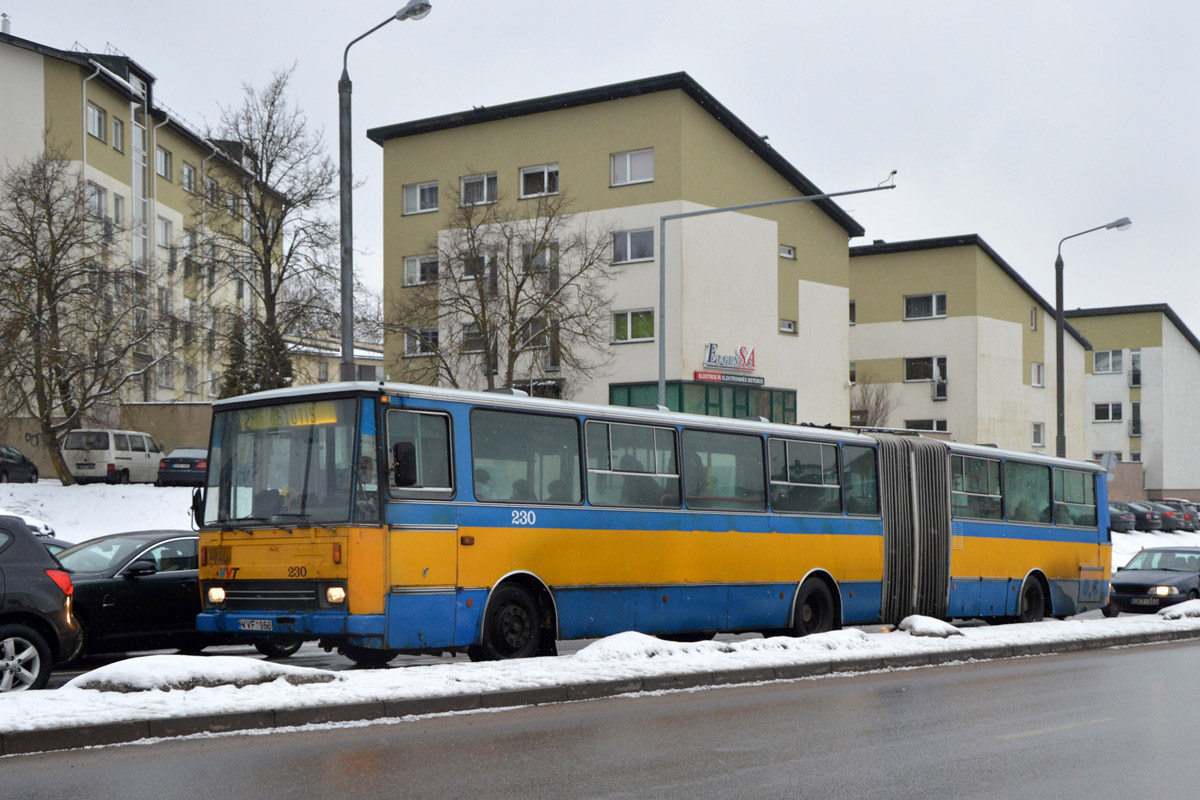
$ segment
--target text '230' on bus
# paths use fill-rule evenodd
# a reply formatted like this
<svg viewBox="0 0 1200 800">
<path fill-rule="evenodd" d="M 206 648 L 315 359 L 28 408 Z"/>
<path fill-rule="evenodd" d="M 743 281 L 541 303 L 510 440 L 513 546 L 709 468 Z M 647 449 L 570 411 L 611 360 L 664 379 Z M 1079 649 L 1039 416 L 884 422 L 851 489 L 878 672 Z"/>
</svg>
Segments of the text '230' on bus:
<svg viewBox="0 0 1200 800">
<path fill-rule="evenodd" d="M 602 636 L 629 630 L 683 640 L 739 631 L 803 635 L 851 624 L 896 623 L 905 616 L 1034 620 L 1097 608 L 1106 603 L 1110 557 L 1105 474 L 1097 465 L 918 437 L 820 428 L 395 384 L 347 383 L 264 392 L 215 403 L 206 489 L 195 501 L 201 532 L 201 630 L 267 637 L 278 641 L 317 640 L 365 665 L 382 665 L 400 652 L 466 651 L 476 660 L 554 654 L 556 640 Z"/>
</svg>

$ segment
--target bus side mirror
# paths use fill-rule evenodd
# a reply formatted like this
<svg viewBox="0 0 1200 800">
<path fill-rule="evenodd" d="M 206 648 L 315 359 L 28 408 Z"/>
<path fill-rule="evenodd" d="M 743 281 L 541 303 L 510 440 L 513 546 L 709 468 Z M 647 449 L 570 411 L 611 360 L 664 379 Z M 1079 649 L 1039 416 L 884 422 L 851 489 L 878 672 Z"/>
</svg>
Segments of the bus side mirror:
<svg viewBox="0 0 1200 800">
<path fill-rule="evenodd" d="M 416 456 L 415 443 L 410 441 L 400 441 L 393 444 L 394 483 L 395 487 L 410 487 L 417 485 Z"/>
<path fill-rule="evenodd" d="M 197 488 L 193 490 L 191 508 L 194 521 L 198 526 L 203 521 L 204 501 L 202 489 Z"/>
</svg>

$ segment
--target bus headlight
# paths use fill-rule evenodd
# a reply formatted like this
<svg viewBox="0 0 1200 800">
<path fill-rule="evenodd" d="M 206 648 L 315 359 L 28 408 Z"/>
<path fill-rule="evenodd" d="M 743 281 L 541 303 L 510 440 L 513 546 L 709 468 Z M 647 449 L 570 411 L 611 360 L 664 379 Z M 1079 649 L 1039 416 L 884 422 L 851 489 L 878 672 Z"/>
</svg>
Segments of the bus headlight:
<svg viewBox="0 0 1200 800">
<path fill-rule="evenodd" d="M 329 586 L 326 591 L 327 599 L 330 604 L 335 605 L 343 603 L 346 598 L 346 591 L 343 587 L 337 586 Z"/>
<path fill-rule="evenodd" d="M 208 601 L 213 604 L 222 604 L 225 600 L 225 590 L 221 587 L 210 587 L 207 593 Z"/>
<path fill-rule="evenodd" d="M 1178 588 L 1173 586 L 1155 586 L 1150 589 L 1149 593 L 1153 595 L 1164 596 L 1178 595 L 1180 593 Z"/>
</svg>

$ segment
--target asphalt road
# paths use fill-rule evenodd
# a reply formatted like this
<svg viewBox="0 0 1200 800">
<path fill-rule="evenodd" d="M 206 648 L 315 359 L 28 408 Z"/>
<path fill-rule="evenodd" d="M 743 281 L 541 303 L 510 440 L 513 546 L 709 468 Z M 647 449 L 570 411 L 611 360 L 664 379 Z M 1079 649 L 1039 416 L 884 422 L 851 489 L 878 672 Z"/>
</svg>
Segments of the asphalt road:
<svg viewBox="0 0 1200 800">
<path fill-rule="evenodd" d="M 164 798 L 188 794 L 224 798 L 390 798 L 481 797 L 694 798 L 930 798 L 1167 797 L 1191 795 L 1200 776 L 1200 694 L 1195 690 L 1200 651 L 1195 644 L 1142 647 L 884 673 L 613 699 L 264 736 L 235 735 L 0 759 L 0 780 L 5 798 Z"/>
</svg>

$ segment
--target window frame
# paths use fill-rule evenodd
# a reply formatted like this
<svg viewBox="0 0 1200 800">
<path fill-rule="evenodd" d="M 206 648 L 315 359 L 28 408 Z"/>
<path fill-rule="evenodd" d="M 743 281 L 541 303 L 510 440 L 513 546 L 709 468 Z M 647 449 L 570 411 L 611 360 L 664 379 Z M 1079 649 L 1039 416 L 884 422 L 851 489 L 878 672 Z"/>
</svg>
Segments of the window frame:
<svg viewBox="0 0 1200 800">
<path fill-rule="evenodd" d="M 766 445 L 766 439 L 764 435 L 752 432 L 720 430 L 704 427 L 685 426 L 680 429 L 678 442 L 681 478 L 683 482 L 681 489 L 682 507 L 687 510 L 703 513 L 749 514 L 771 514 L 768 467 L 769 461 Z M 761 508 L 712 508 L 696 507 L 689 504 L 687 492 L 686 455 L 684 439 L 689 432 L 696 433 L 752 438 L 758 441 L 761 467 L 759 474 L 763 491 Z"/>
<path fill-rule="evenodd" d="M 797 260 L 796 250 L 794 246 L 785 244 L 779 244 L 779 257 L 791 260 Z"/>
<path fill-rule="evenodd" d="M 425 332 L 432 330 L 438 333 L 438 326 L 422 326 L 417 328 L 414 334 L 414 330 L 407 330 L 403 333 L 405 334 L 403 358 L 418 358 L 436 356 L 440 343 L 440 335 L 437 343 L 432 349 L 427 351 L 419 349 L 414 351 L 409 348 L 410 337 L 416 337 L 419 346 L 428 342 Z"/>
<path fill-rule="evenodd" d="M 85 212 L 89 215 L 103 220 L 108 209 L 107 190 L 104 186 L 89 180 L 85 186 Z"/>
<path fill-rule="evenodd" d="M 125 137 L 124 132 L 125 128 L 123 120 L 113 116 L 111 133 L 112 137 L 112 147 L 119 152 L 125 153 Z"/>
<path fill-rule="evenodd" d="M 845 515 L 844 461 L 839 442 L 834 442 L 797 438 L 788 438 L 776 435 L 768 435 L 766 439 L 766 458 L 765 465 L 767 472 L 767 503 L 772 513 L 811 516 L 839 517 Z M 835 455 L 836 484 L 817 484 L 792 481 L 790 473 L 791 460 L 788 447 L 790 443 L 815 445 L 819 447 L 831 447 Z M 776 508 L 771 487 L 775 485 L 827 489 L 836 487 L 838 491 L 838 511 L 799 511 Z M 780 481 L 775 480 L 771 473 L 771 444 L 774 440 L 781 443 L 785 446 L 784 454 L 785 468 L 788 472 L 788 480 Z"/>
<path fill-rule="evenodd" d="M 437 253 L 404 257 L 403 286 L 407 287 L 436 284 L 440 277 L 440 266 Z M 422 280 L 423 267 L 432 259 L 434 276 L 431 280 Z M 409 270 L 410 265 L 416 266 L 417 281 L 410 281 Z"/>
<path fill-rule="evenodd" d="M 498 175 L 496 171 L 480 173 L 460 177 L 460 203 L 462 207 L 471 207 L 498 203 Z M 466 186 L 468 181 L 481 180 L 483 184 L 483 199 L 476 202 L 466 202 Z M 489 194 L 489 184 L 492 190 Z"/>
<path fill-rule="evenodd" d="M 610 188 L 649 183 L 654 182 L 654 147 L 610 153 Z M 632 156 L 649 152 L 651 159 L 651 173 L 650 178 L 632 179 Z M 624 161 L 626 180 L 617 182 L 617 167 L 619 158 Z"/>
<path fill-rule="evenodd" d="M 622 264 L 647 263 L 655 261 L 654 250 L 655 246 L 654 237 L 654 228 L 639 228 L 616 231 L 613 234 L 613 265 Z M 630 257 L 633 251 L 632 242 L 632 234 L 650 233 L 650 256 L 635 258 Z M 617 260 L 617 237 L 624 237 L 626 259 Z"/>
<path fill-rule="evenodd" d="M 1031 387 L 1036 388 L 1045 388 L 1045 366 L 1044 362 L 1031 362 Z"/>
<path fill-rule="evenodd" d="M 156 216 L 154 230 L 155 235 L 154 238 L 156 246 L 165 248 L 169 248 L 172 244 L 173 240 L 173 224 L 171 220 L 161 216 Z"/>
<path fill-rule="evenodd" d="M 611 345 L 621 345 L 651 342 L 656 341 L 657 331 L 657 325 L 654 308 L 627 309 L 611 313 L 613 324 Z M 632 338 L 633 329 L 632 314 L 650 313 L 653 327 L 653 334 L 647 338 Z M 616 319 L 622 315 L 626 317 L 626 329 L 629 339 L 616 339 Z"/>
<path fill-rule="evenodd" d="M 1045 422 L 1032 422 L 1032 447 L 1042 448 L 1046 447 L 1045 436 Z"/>
<path fill-rule="evenodd" d="M 1002 467 L 1001 481 L 1003 504 L 1003 520 L 1010 523 L 1029 526 L 1052 527 L 1053 523 L 1054 498 L 1053 489 L 1053 475 L 1054 467 L 1049 464 L 1040 464 L 1022 460 L 1018 458 L 1004 458 Z M 1047 510 L 1049 519 L 1045 521 L 1014 520 L 1010 518 L 1010 500 L 1012 496 L 1008 474 L 1009 465 L 1046 470 L 1046 496 L 1049 503 Z"/>
<path fill-rule="evenodd" d="M 926 419 L 905 419 L 905 430 L 913 430 L 927 432 L 948 432 L 948 421 L 944 418 L 930 418 Z M 931 423 L 932 427 L 927 428 L 923 427 L 910 427 L 911 423 L 921 423 L 926 422 Z M 942 425 L 939 429 L 938 425 Z"/>
<path fill-rule="evenodd" d="M 952 519 L 970 520 L 974 522 L 1005 523 L 1003 464 L 1000 458 L 996 458 L 965 453 L 952 453 L 950 467 L 950 510 Z M 956 458 L 961 460 L 963 464 L 964 486 L 966 481 L 966 472 L 965 463 L 967 459 L 995 464 L 996 470 L 996 483 L 997 493 L 993 494 L 954 489 L 954 462 Z M 956 513 L 953 498 L 955 494 L 966 495 L 979 498 L 995 498 L 996 504 L 997 516 L 992 517 L 969 516 Z"/>
<path fill-rule="evenodd" d="M 948 368 L 948 356 L 936 356 L 904 357 L 904 383 L 932 383 L 939 382 L 944 382 L 947 380 L 941 375 L 942 371 L 939 361 L 946 362 Z M 931 363 L 930 377 L 926 378 L 909 378 L 909 366 L 910 362 L 919 362 L 929 360 Z"/>
<path fill-rule="evenodd" d="M 196 170 L 194 166 L 182 160 L 180 172 L 180 185 L 183 190 L 191 194 L 195 194 L 196 188 Z"/>
<path fill-rule="evenodd" d="M 1056 466 L 1052 468 L 1051 483 L 1051 493 L 1052 523 L 1057 527 L 1064 527 L 1085 530 L 1094 530 L 1099 528 L 1099 514 L 1100 504 L 1095 487 L 1096 474 L 1088 470 L 1082 470 Z M 1065 500 L 1059 500 L 1057 491 L 1059 484 L 1057 476 L 1066 473 L 1078 473 L 1083 475 L 1085 481 L 1091 481 L 1084 486 L 1090 485 L 1093 498 L 1092 502 L 1075 503 Z M 1082 525 L 1071 522 L 1057 522 L 1058 516 L 1057 510 L 1060 506 L 1091 507 L 1096 520 L 1093 524 Z M 1065 495 L 1065 477 L 1064 479 L 1064 497 Z"/>
<path fill-rule="evenodd" d="M 945 319 L 948 315 L 948 306 L 946 292 L 926 292 L 903 296 L 903 321 L 916 321 L 934 319 Z M 909 299 L 927 297 L 931 299 L 932 314 L 920 316 L 910 316 L 908 312 L 909 308 Z M 938 298 L 941 298 L 941 313 L 938 312 Z"/>
<path fill-rule="evenodd" d="M 155 175 L 173 183 L 173 156 L 171 152 L 160 145 L 155 145 Z"/>
<path fill-rule="evenodd" d="M 586 458 L 585 447 L 582 437 L 583 427 L 580 423 L 580 418 L 570 414 L 559 414 L 527 411 L 522 409 L 478 405 L 470 409 L 468 434 L 470 438 L 471 448 L 470 469 L 472 477 L 472 492 L 476 503 L 491 505 L 526 506 L 564 506 L 579 507 L 584 506 L 587 497 L 586 484 Z M 475 415 L 481 412 L 508 414 L 524 418 L 534 417 L 567 420 L 574 424 L 575 432 L 576 450 L 580 472 L 576 475 L 580 488 L 579 498 L 578 502 L 516 501 L 509 499 L 481 499 L 475 494 L 474 477 L 477 469 L 475 461 L 476 453 L 473 436 L 475 428 Z"/>
<path fill-rule="evenodd" d="M 440 188 L 438 180 L 432 180 L 402 185 L 402 203 L 403 211 L 402 216 L 408 216 L 438 212 L 440 205 Z M 431 186 L 437 189 L 437 200 L 432 208 L 421 208 L 422 190 Z M 416 207 L 413 211 L 409 209 L 408 194 L 409 188 L 414 188 L 416 193 Z"/>
<path fill-rule="evenodd" d="M 653 424 L 648 422 L 634 422 L 601 418 L 588 418 L 584 420 L 582 462 L 584 473 L 584 490 L 587 503 L 598 508 L 615 508 L 637 510 L 677 510 L 684 507 L 681 449 L 681 431 L 674 426 Z M 591 473 L 612 475 L 660 478 L 674 478 L 678 483 L 678 501 L 672 505 L 633 505 L 597 503 L 592 499 L 588 477 Z M 612 439 L 612 428 L 615 425 L 648 429 L 655 432 L 655 471 L 635 472 L 613 468 L 611 461 L 613 448 Z M 606 426 L 606 438 L 609 457 L 609 469 L 593 469 L 588 464 L 589 454 L 587 429 L 593 424 Z M 658 472 L 657 431 L 663 431 L 671 434 L 676 466 L 676 473 Z"/>
<path fill-rule="evenodd" d="M 105 109 L 89 100 L 87 103 L 86 121 L 85 126 L 87 134 L 100 141 L 107 143 L 107 133 L 108 115 Z"/>
<path fill-rule="evenodd" d="M 1123 374 L 1123 350 L 1117 349 L 1115 350 L 1097 350 L 1093 351 L 1093 368 L 1092 373 L 1096 375 Z M 1106 368 L 1102 370 L 1098 368 L 1098 359 L 1101 354 L 1104 354 L 1108 360 Z M 1116 360 L 1117 363 L 1115 369 L 1113 355 L 1114 353 L 1118 354 Z"/>
<path fill-rule="evenodd" d="M 387 404 L 384 408 L 384 427 L 385 431 L 388 495 L 400 499 L 416 499 L 450 501 L 457 497 L 457 466 L 456 462 L 454 421 L 452 416 L 446 412 L 404 407 Z M 390 433 L 390 415 L 395 412 L 444 418 L 447 423 L 447 440 L 449 451 L 448 475 L 450 483 L 449 488 L 433 487 L 410 488 L 394 486 L 395 465 Z"/>
<path fill-rule="evenodd" d="M 1123 401 L 1112 401 L 1114 402 L 1093 403 L 1093 417 L 1091 422 L 1100 424 L 1109 423 L 1120 423 L 1124 421 L 1123 416 Z M 1107 416 L 1103 420 L 1098 417 L 1099 408 L 1107 408 Z M 1114 409 L 1117 413 L 1114 417 L 1113 413 Z"/>
<path fill-rule="evenodd" d="M 548 162 L 543 164 L 521 167 L 519 171 L 519 199 L 530 199 L 555 195 L 559 194 L 561 189 L 559 162 Z M 534 174 L 538 171 L 542 172 L 543 186 L 548 190 L 539 193 L 526 194 L 525 189 L 525 178 L 527 174 Z M 555 187 L 554 191 L 548 191 L 550 182 L 549 176 L 553 170 Z"/>
</svg>

